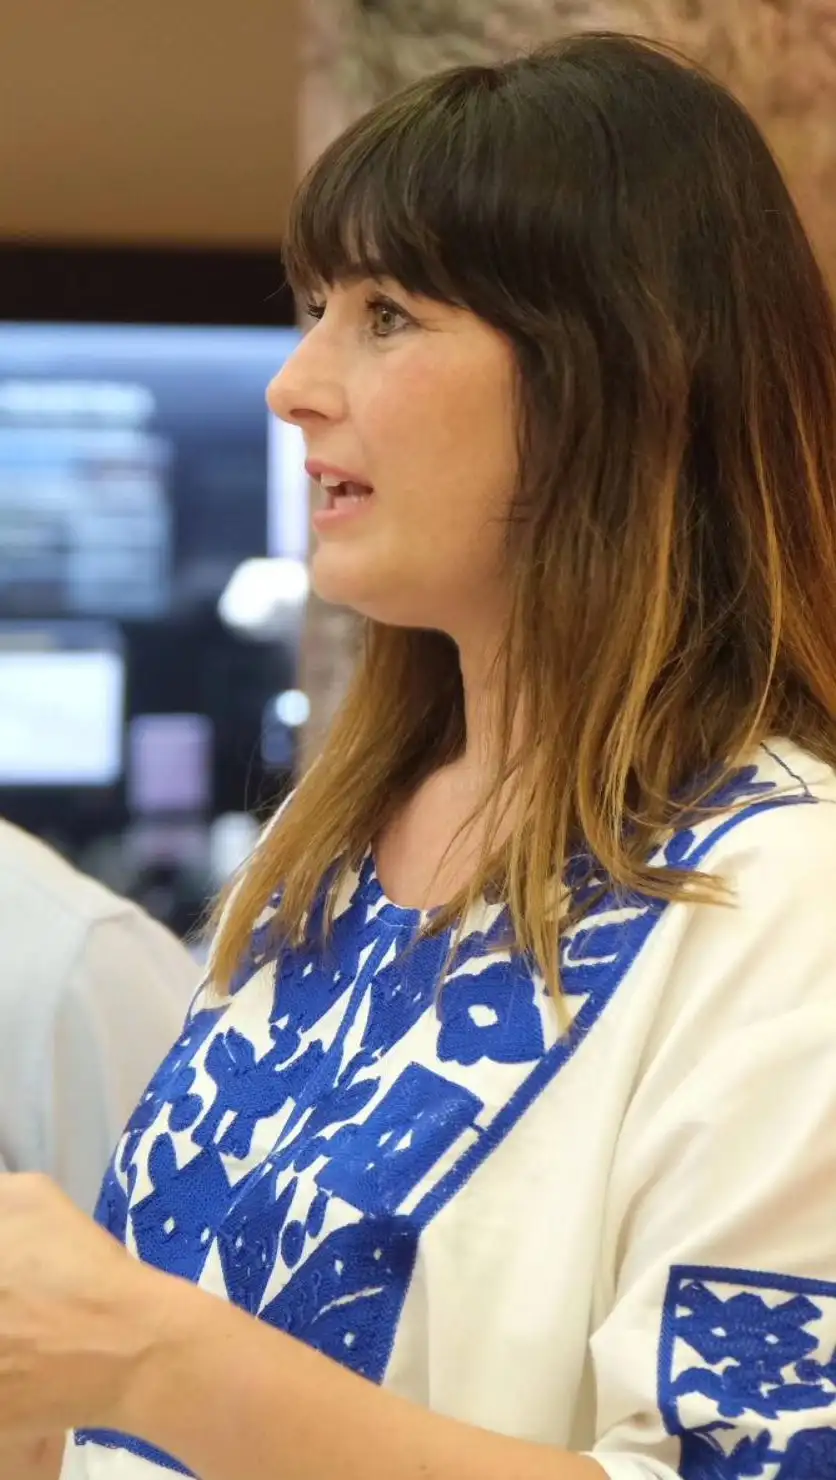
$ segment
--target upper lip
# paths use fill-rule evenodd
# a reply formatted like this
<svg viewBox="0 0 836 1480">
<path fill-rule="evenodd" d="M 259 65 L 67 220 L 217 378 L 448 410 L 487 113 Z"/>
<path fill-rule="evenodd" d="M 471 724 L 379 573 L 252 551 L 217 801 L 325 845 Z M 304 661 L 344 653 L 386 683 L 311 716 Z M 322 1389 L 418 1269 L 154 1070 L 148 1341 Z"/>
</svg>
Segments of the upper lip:
<svg viewBox="0 0 836 1480">
<path fill-rule="evenodd" d="M 367 480 L 348 470 L 313 459 L 308 459 L 304 465 L 309 478 L 320 480 L 324 477 L 348 484 L 356 484 L 367 488 L 371 487 Z"/>
</svg>

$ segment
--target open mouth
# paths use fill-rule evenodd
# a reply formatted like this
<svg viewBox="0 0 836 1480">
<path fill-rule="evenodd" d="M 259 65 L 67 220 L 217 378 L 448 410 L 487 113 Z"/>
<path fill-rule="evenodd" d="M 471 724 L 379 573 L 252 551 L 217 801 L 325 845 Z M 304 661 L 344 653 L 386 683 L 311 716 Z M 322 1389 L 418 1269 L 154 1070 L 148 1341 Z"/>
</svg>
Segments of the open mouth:
<svg viewBox="0 0 836 1480">
<path fill-rule="evenodd" d="M 356 482 L 332 480 L 324 476 L 319 479 L 326 498 L 325 507 L 330 510 L 336 509 L 351 504 L 362 503 L 370 497 L 373 491 L 371 487 Z"/>
</svg>

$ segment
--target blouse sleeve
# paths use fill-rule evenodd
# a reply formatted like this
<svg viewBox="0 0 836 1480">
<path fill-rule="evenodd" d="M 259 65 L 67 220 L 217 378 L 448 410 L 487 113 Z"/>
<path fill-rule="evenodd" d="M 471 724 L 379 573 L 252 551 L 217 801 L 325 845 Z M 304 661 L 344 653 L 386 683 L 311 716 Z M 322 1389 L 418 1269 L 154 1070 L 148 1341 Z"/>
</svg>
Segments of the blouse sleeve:
<svg viewBox="0 0 836 1480">
<path fill-rule="evenodd" d="M 44 1154 L 41 1169 L 49 1171 L 82 1207 L 92 1209 L 111 1151 L 151 1077 L 179 1033 L 198 979 L 198 968 L 185 949 L 162 925 L 127 904 L 120 912 L 96 922 L 86 934 L 82 948 L 56 997 L 47 1080 L 36 1090 L 44 1124 Z M 35 1115 L 34 1096 L 22 1105 L 24 1114 Z"/>
<path fill-rule="evenodd" d="M 611 1480 L 836 1480 L 836 809 L 823 804 L 769 823 L 772 845 L 760 848 L 755 835 L 722 865 L 738 888 L 736 907 L 675 907 L 688 913 L 657 1032 L 622 1128 L 610 1182 L 603 1250 L 600 1318 L 590 1344 L 597 1395 L 597 1441 L 591 1453 Z"/>
</svg>

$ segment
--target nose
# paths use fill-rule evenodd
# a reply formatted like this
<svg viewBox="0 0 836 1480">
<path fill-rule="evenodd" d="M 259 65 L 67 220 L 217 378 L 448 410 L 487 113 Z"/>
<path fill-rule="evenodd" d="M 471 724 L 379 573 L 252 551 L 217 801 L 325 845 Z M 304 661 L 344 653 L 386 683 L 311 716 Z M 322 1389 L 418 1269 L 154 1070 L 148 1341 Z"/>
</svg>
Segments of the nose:
<svg viewBox="0 0 836 1480">
<path fill-rule="evenodd" d="M 267 404 L 275 415 L 286 422 L 305 428 L 318 422 L 339 420 L 344 415 L 344 392 L 340 381 L 335 354 L 327 352 L 323 337 L 323 326 L 321 322 L 310 329 L 296 349 L 270 383 L 266 394 Z"/>
</svg>

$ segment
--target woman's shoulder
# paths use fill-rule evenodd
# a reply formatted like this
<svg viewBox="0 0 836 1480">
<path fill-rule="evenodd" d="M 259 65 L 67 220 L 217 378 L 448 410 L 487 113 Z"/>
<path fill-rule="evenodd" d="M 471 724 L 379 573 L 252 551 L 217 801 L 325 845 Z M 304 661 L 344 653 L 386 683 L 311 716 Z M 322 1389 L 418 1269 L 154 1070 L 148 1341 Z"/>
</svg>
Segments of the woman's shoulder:
<svg viewBox="0 0 836 1480">
<path fill-rule="evenodd" d="M 740 768 L 713 801 L 721 813 L 705 825 L 699 866 L 714 875 L 721 875 L 734 890 L 792 893 L 815 878 L 821 887 L 832 892 L 836 878 L 830 867 L 836 866 L 836 772 L 831 765 L 790 742 L 779 739 L 759 747 L 748 764 Z"/>
<path fill-rule="evenodd" d="M 724 884 L 727 894 L 719 903 L 679 903 L 667 909 L 667 948 L 661 954 L 660 995 L 651 1038 L 657 1045 L 669 1035 L 682 1036 L 689 1056 L 699 1052 L 699 1045 L 731 1031 L 806 1010 L 831 1016 L 836 1047 L 836 775 L 831 767 L 787 741 L 764 746 L 729 786 L 728 810 L 693 833 L 689 863 Z"/>
</svg>

